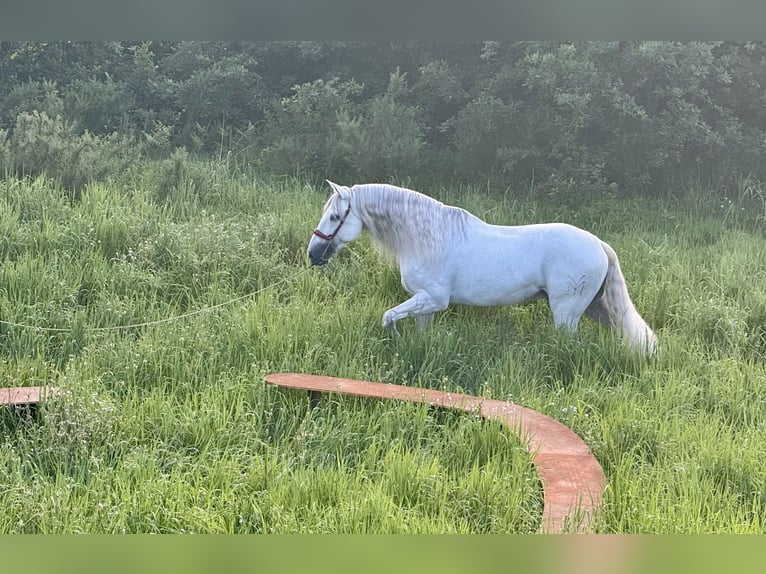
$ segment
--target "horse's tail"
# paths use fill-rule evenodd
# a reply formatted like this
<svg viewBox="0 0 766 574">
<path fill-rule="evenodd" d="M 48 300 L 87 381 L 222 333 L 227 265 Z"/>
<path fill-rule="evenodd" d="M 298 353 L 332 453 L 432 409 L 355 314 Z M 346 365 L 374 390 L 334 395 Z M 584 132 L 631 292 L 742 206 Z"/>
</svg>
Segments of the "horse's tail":
<svg viewBox="0 0 766 574">
<path fill-rule="evenodd" d="M 608 244 L 602 241 L 602 247 L 608 259 L 608 266 L 607 273 L 602 286 L 587 309 L 585 314 L 606 326 L 619 327 L 631 346 L 650 354 L 656 351 L 656 336 L 638 312 L 629 296 L 626 282 L 622 273 L 616 253 Z"/>
</svg>

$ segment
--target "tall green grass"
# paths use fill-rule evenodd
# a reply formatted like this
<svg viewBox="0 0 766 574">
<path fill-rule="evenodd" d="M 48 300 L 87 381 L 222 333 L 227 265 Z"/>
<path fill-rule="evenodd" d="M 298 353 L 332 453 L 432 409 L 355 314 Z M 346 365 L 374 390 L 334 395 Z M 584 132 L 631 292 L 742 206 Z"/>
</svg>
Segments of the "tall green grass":
<svg viewBox="0 0 766 574">
<path fill-rule="evenodd" d="M 311 410 L 305 395 L 264 386 L 263 375 L 277 371 L 297 371 L 459 391 L 521 403 L 566 423 L 592 447 L 609 480 L 604 507 L 590 528 L 598 532 L 763 532 L 764 387 L 766 383 L 766 249 L 759 196 L 751 181 L 725 193 L 690 188 L 686 198 L 608 200 L 584 197 L 553 203 L 520 194 L 501 196 L 479 189 L 436 188 L 422 190 L 497 223 L 519 224 L 560 219 L 592 230 L 616 248 L 636 306 L 658 334 L 662 351 L 647 361 L 628 352 L 612 334 L 583 319 L 577 337 L 556 332 L 545 303 L 503 308 L 454 307 L 440 314 L 425 334 L 404 322 L 401 339 L 390 339 L 379 326 L 382 313 L 405 298 L 397 274 L 363 236 L 322 269 L 308 269 L 304 250 L 327 193 L 294 179 L 268 180 L 229 171 L 224 164 L 200 162 L 171 173 L 161 164 L 146 164 L 122 181 L 89 186 L 74 199 L 45 179 L 0 181 L 0 314 L 0 330 L 0 386 L 53 384 L 63 391 L 33 419 L 3 411 L 0 456 L 0 532 L 535 532 L 542 510 L 541 487 L 520 438 L 489 421 L 414 405 L 326 396 L 320 409 Z"/>
</svg>

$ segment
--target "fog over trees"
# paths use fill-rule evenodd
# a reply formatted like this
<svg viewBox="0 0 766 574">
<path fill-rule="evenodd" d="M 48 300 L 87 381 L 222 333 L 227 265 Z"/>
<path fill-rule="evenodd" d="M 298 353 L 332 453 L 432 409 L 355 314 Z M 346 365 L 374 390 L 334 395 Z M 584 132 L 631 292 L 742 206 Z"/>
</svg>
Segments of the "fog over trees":
<svg viewBox="0 0 766 574">
<path fill-rule="evenodd" d="M 762 179 L 766 137 L 766 44 L 759 42 L 459 42 L 443 43 L 236 42 L 0 42 L 0 156 L 8 173 L 33 175 L 45 171 L 73 186 L 114 173 L 139 157 L 166 157 L 179 152 L 225 158 L 233 164 L 266 172 L 349 181 L 397 181 L 484 182 L 499 189 L 567 190 L 575 188 L 615 194 L 669 194 L 679 184 L 691 180 L 723 185 L 742 177 Z"/>
</svg>

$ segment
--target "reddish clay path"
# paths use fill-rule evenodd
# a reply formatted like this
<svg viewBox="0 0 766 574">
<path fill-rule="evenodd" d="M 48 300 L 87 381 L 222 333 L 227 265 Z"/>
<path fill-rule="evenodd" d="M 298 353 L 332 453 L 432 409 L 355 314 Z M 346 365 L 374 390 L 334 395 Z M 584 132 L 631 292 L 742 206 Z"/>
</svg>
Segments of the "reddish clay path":
<svg viewBox="0 0 766 574">
<path fill-rule="evenodd" d="M 0 388 L 0 405 L 17 406 L 28 406 L 35 405 L 41 401 L 55 393 L 56 389 L 52 387 L 14 387 L 10 388 Z"/>
<path fill-rule="evenodd" d="M 592 514 L 600 504 L 606 481 L 602 468 L 585 443 L 568 427 L 536 411 L 507 402 L 468 395 L 398 385 L 293 373 L 280 373 L 265 376 L 266 382 L 277 386 L 305 390 L 311 392 L 329 392 L 373 398 L 389 398 L 478 413 L 487 418 L 498 420 L 527 439 L 527 447 L 542 483 L 544 494 L 543 516 L 538 533 L 556 533 L 564 530 L 582 532 L 587 528 Z"/>
</svg>

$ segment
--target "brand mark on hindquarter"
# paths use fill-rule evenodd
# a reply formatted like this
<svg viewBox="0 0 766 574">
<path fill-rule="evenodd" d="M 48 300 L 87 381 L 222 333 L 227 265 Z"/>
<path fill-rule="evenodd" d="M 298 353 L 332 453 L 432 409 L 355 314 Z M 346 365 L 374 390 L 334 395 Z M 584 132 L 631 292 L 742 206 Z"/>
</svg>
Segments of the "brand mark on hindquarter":
<svg viewBox="0 0 766 574">
<path fill-rule="evenodd" d="M 567 280 L 568 290 L 569 294 L 574 295 L 581 295 L 587 282 L 587 275 L 583 274 L 580 278 L 576 280 L 571 276 L 567 276 Z"/>
</svg>

